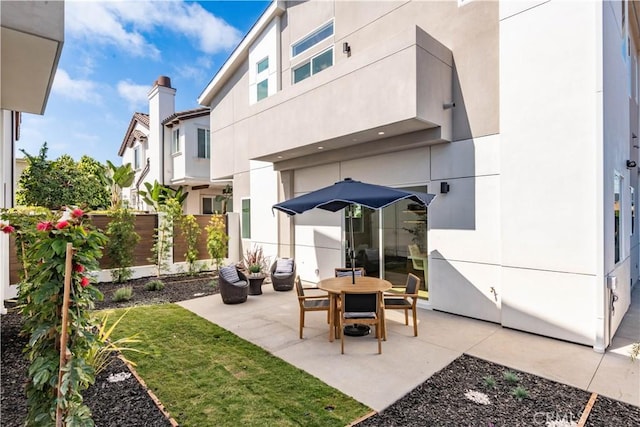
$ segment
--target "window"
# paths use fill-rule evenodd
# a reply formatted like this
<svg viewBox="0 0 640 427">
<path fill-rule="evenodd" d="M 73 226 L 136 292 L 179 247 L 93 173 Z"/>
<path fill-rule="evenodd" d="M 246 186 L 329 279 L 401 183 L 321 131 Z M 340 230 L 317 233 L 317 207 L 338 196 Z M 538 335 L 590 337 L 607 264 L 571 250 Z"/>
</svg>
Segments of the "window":
<svg viewBox="0 0 640 427">
<path fill-rule="evenodd" d="M 212 214 L 214 213 L 213 208 L 213 198 L 211 197 L 203 197 L 202 200 L 202 214 Z"/>
<path fill-rule="evenodd" d="M 171 149 L 171 153 L 174 154 L 180 152 L 180 135 L 179 128 L 173 130 L 172 134 Z"/>
<path fill-rule="evenodd" d="M 197 157 L 199 158 L 210 159 L 210 131 L 206 129 L 199 128 L 197 130 L 198 138 L 197 147 L 198 153 Z"/>
<path fill-rule="evenodd" d="M 134 150 L 134 170 L 139 170 L 140 168 L 140 146 L 136 146 Z"/>
<path fill-rule="evenodd" d="M 313 57 L 309 60 L 293 70 L 293 84 L 297 83 L 309 77 L 318 73 L 323 70 L 332 66 L 333 64 L 333 46 L 331 48 Z"/>
<path fill-rule="evenodd" d="M 300 54 L 333 35 L 334 33 L 334 24 L 332 20 L 326 24 L 292 45 L 292 58 Z"/>
<path fill-rule="evenodd" d="M 265 79 L 257 84 L 257 101 L 259 101 L 267 97 L 268 95 L 268 79 Z"/>
<path fill-rule="evenodd" d="M 631 203 L 630 204 L 631 206 L 630 211 L 631 217 L 630 236 L 632 236 L 635 232 L 635 191 L 634 187 L 629 187 L 630 189 L 630 198 Z"/>
<path fill-rule="evenodd" d="M 242 233 L 242 238 L 247 239 L 251 239 L 251 223 L 250 219 L 251 207 L 250 199 L 242 199 L 241 227 Z"/>
<path fill-rule="evenodd" d="M 621 220 L 621 205 L 622 201 L 621 197 L 622 179 L 620 174 L 616 173 L 614 176 L 614 247 L 614 262 L 617 263 L 621 260 L 621 244 L 622 246 L 621 235 L 622 237 L 621 228 L 623 223 Z"/>
<path fill-rule="evenodd" d="M 268 70 L 269 66 L 269 58 L 267 57 L 257 63 L 257 73 L 259 74 L 264 71 Z"/>
</svg>

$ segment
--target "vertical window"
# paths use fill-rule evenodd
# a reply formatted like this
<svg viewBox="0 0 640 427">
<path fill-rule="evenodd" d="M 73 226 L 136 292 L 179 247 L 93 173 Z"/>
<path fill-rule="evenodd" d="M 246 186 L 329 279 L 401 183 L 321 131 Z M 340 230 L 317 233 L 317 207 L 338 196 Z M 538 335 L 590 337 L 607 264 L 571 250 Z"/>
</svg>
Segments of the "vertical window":
<svg viewBox="0 0 640 427">
<path fill-rule="evenodd" d="M 259 101 L 267 97 L 268 95 L 268 79 L 265 79 L 257 84 L 257 101 Z"/>
<path fill-rule="evenodd" d="M 242 199 L 242 211 L 241 222 L 242 238 L 247 239 L 251 239 L 251 223 L 250 219 L 251 207 L 250 199 Z"/>
<path fill-rule="evenodd" d="M 202 214 L 213 214 L 213 198 L 211 197 L 203 197 L 202 200 Z"/>
<path fill-rule="evenodd" d="M 134 170 L 139 170 L 140 168 L 140 146 L 136 146 L 134 150 Z"/>
<path fill-rule="evenodd" d="M 259 74 L 264 71 L 268 70 L 269 66 L 269 59 L 268 57 L 262 60 L 257 63 L 257 73 Z"/>
<path fill-rule="evenodd" d="M 614 262 L 617 263 L 621 260 L 621 226 L 622 225 L 621 218 L 621 204 L 622 202 L 621 197 L 622 177 L 617 172 L 614 176 L 614 207 L 613 205 L 614 213 Z"/>
<path fill-rule="evenodd" d="M 171 153 L 174 154 L 180 152 L 180 135 L 179 128 L 173 130 L 172 134 L 171 149 Z"/>
<path fill-rule="evenodd" d="M 293 69 L 293 84 L 297 83 L 309 77 L 318 73 L 323 70 L 332 66 L 333 64 L 333 46 L 331 48 L 311 58 L 307 61 Z"/>
<path fill-rule="evenodd" d="M 197 131 L 198 136 L 197 149 L 198 152 L 197 157 L 199 158 L 210 159 L 210 131 L 206 129 L 198 128 Z"/>
<path fill-rule="evenodd" d="M 631 204 L 630 202 L 631 210 L 630 208 L 631 217 L 630 236 L 632 236 L 635 232 L 635 191 L 634 187 L 629 187 L 630 189 L 630 198 Z"/>
<path fill-rule="evenodd" d="M 311 48 L 324 40 L 330 37 L 334 34 L 334 24 L 332 20 L 310 34 L 298 41 L 292 45 L 292 58 Z"/>
</svg>

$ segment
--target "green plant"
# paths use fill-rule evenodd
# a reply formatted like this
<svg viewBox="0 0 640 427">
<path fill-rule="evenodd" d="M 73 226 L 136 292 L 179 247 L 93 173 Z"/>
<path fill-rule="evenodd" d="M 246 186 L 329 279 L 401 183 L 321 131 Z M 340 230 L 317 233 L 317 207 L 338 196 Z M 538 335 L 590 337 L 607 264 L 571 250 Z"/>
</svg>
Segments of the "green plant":
<svg viewBox="0 0 640 427">
<path fill-rule="evenodd" d="M 215 269 L 219 270 L 222 261 L 226 256 L 228 248 L 228 242 L 229 238 L 225 231 L 226 227 L 224 216 L 218 215 L 213 215 L 205 229 L 207 233 L 207 250 L 210 256 L 214 261 Z"/>
<path fill-rule="evenodd" d="M 25 251 L 28 279 L 20 283 L 18 300 L 24 321 L 23 332 L 29 339 L 25 352 L 30 364 L 28 371 L 29 380 L 26 390 L 28 410 L 26 425 L 53 425 L 59 409 L 65 425 L 92 425 L 89 409 L 83 404 L 81 392 L 94 382 L 95 376 L 94 369 L 87 361 L 86 356 L 96 341 L 90 311 L 94 306 L 94 301 L 102 298 L 102 294 L 93 286 L 87 272 L 97 270 L 102 247 L 107 238 L 85 221 L 86 217 L 81 209 L 73 209 L 68 219 L 57 218 L 39 222 L 36 227 L 37 231 Z M 61 349 L 61 337 L 63 313 L 63 300 L 65 277 L 68 273 L 70 280 L 68 322 L 66 326 L 68 337 L 65 349 Z M 67 244 L 72 244 L 71 260 L 67 261 Z M 72 356 L 62 357 L 64 365 L 60 367 L 61 352 Z M 71 270 L 66 269 L 71 264 Z"/>
<path fill-rule="evenodd" d="M 493 388 L 496 386 L 496 381 L 494 377 L 490 375 L 483 377 L 483 381 L 486 387 Z"/>
<path fill-rule="evenodd" d="M 518 386 L 512 390 L 511 394 L 520 401 L 521 401 L 526 398 L 528 398 L 528 392 L 525 388 L 521 386 Z"/>
<path fill-rule="evenodd" d="M 135 348 L 129 347 L 129 345 L 141 342 L 138 338 L 138 333 L 131 336 L 117 339 L 110 339 L 114 330 L 130 309 L 122 313 L 118 319 L 114 323 L 109 326 L 108 321 L 111 312 L 106 312 L 103 316 L 99 324 L 96 340 L 87 354 L 86 359 L 88 364 L 93 366 L 96 376 L 110 365 L 114 353 L 120 354 L 125 361 L 135 366 L 135 363 L 125 358 L 122 354 L 123 351 L 142 352 Z"/>
<path fill-rule="evenodd" d="M 153 257 L 148 259 L 156 266 L 156 274 L 158 278 L 168 267 L 167 259 L 171 252 L 172 248 L 174 221 L 182 215 L 182 207 L 178 200 L 174 199 L 168 199 L 165 204 L 159 206 L 158 226 L 154 231 L 154 244 L 152 248 Z"/>
<path fill-rule="evenodd" d="M 128 301 L 132 298 L 133 294 L 133 288 L 129 286 L 118 288 L 116 291 L 115 290 L 112 297 L 113 301 L 117 302 Z"/>
<path fill-rule="evenodd" d="M 140 237 L 135 231 L 135 216 L 131 210 L 125 208 L 119 207 L 109 213 L 111 220 L 107 227 L 106 234 L 109 239 L 105 247 L 105 252 L 110 262 L 109 267 L 112 268 L 111 274 L 112 280 L 117 283 L 121 283 L 129 279 L 132 275 L 131 267 L 133 264 L 135 246 L 139 243 Z"/>
<path fill-rule="evenodd" d="M 503 377 L 507 383 L 512 384 L 516 384 L 520 379 L 518 375 L 515 372 L 511 371 L 506 371 L 503 373 Z"/>
<path fill-rule="evenodd" d="M 165 285 L 161 280 L 152 280 L 146 283 L 144 287 L 146 291 L 159 291 L 163 289 L 164 289 Z"/>
<path fill-rule="evenodd" d="M 251 248 L 246 250 L 243 259 L 243 268 L 253 273 L 259 273 L 267 270 L 269 261 L 268 257 L 264 257 L 263 248 L 259 245 L 255 245 Z"/>
<path fill-rule="evenodd" d="M 181 231 L 186 243 L 187 249 L 184 255 L 188 266 L 188 274 L 192 275 L 197 273 L 197 266 L 196 262 L 198 257 L 199 252 L 197 248 L 198 238 L 200 235 L 200 227 L 193 215 L 181 215 L 179 220 L 179 224 Z"/>
<path fill-rule="evenodd" d="M 111 208 L 116 209 L 120 207 L 121 203 L 121 197 L 122 189 L 132 186 L 135 177 L 135 173 L 130 162 L 120 166 L 116 166 L 107 159 L 107 166 L 106 181 L 111 193 Z"/>
<path fill-rule="evenodd" d="M 145 187 L 148 191 L 140 190 L 139 194 L 147 205 L 152 206 L 156 211 L 160 211 L 161 206 L 165 205 L 167 201 L 172 199 L 177 201 L 182 206 L 189 193 L 183 191 L 182 185 L 175 189 L 161 184 L 156 180 L 153 185 L 147 182 L 144 183 Z"/>
</svg>

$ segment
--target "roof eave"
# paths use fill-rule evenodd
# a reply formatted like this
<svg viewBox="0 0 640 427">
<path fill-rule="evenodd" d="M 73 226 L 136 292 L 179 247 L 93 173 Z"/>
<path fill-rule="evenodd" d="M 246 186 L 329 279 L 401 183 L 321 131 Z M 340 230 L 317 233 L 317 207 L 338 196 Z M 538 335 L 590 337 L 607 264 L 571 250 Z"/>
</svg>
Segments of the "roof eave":
<svg viewBox="0 0 640 427">
<path fill-rule="evenodd" d="M 215 95 L 231 76 L 248 54 L 249 46 L 253 43 L 275 16 L 281 16 L 286 10 L 285 0 L 273 0 L 269 6 L 263 13 L 247 34 L 225 62 L 198 98 L 198 104 L 209 107 Z"/>
</svg>

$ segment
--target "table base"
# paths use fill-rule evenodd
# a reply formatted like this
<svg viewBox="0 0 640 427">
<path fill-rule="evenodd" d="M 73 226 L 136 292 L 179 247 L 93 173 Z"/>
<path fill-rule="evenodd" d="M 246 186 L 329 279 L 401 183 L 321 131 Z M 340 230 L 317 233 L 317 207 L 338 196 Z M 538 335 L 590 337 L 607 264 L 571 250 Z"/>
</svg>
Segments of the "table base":
<svg viewBox="0 0 640 427">
<path fill-rule="evenodd" d="M 343 333 L 347 336 L 354 336 L 358 337 L 361 336 L 365 336 L 369 334 L 371 329 L 368 325 L 363 325 L 357 324 L 355 325 L 348 325 L 344 327 Z"/>
</svg>

